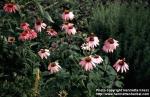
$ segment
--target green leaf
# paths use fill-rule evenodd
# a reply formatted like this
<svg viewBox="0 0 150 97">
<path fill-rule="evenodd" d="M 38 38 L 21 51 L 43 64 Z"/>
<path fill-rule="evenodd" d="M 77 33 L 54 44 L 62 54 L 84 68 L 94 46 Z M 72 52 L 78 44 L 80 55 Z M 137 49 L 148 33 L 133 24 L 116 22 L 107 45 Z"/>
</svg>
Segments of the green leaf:
<svg viewBox="0 0 150 97">
<path fill-rule="evenodd" d="M 42 16 L 44 16 L 44 12 L 43 7 L 38 3 L 40 2 L 38 2 L 35 0 L 34 0 L 37 5 L 40 12 Z"/>
<path fill-rule="evenodd" d="M 119 88 L 121 88 L 123 85 L 124 84 L 120 81 L 115 81 L 115 86 Z"/>
<path fill-rule="evenodd" d="M 104 61 L 105 64 L 107 65 L 109 62 L 109 60 L 107 56 L 105 56 Z"/>
<path fill-rule="evenodd" d="M 87 76 L 85 75 L 81 75 L 78 77 L 78 81 L 79 79 L 86 80 Z"/>
<path fill-rule="evenodd" d="M 49 21 L 53 23 L 54 23 L 54 22 L 48 12 L 46 12 L 48 11 L 44 12 L 44 17 Z"/>
<path fill-rule="evenodd" d="M 85 84 L 83 80 L 80 81 L 81 86 L 85 87 Z"/>
<path fill-rule="evenodd" d="M 30 47 L 34 46 L 39 44 L 41 42 L 34 42 L 30 44 Z"/>
<path fill-rule="evenodd" d="M 92 94 L 92 91 L 95 86 L 93 86 L 95 85 L 91 82 L 87 84 L 87 87 L 89 96 L 93 95 Z"/>
<path fill-rule="evenodd" d="M 76 45 L 71 45 L 70 48 L 74 50 L 80 50 L 80 48 Z"/>
</svg>

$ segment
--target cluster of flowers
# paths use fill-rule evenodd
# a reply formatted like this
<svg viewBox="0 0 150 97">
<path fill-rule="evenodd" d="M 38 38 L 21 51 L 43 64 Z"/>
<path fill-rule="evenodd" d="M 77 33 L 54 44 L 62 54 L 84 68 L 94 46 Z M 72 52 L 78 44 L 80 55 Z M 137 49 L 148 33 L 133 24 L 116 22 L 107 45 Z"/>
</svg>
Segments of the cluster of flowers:
<svg viewBox="0 0 150 97">
<path fill-rule="evenodd" d="M 30 29 L 29 26 L 29 24 L 25 22 L 26 23 L 21 23 L 21 26 L 20 26 L 23 31 L 24 32 L 20 33 L 19 39 L 23 41 L 28 40 L 29 40 L 33 39 L 37 37 L 37 32 L 41 32 L 41 30 L 46 28 L 47 25 L 41 20 L 39 19 L 38 18 L 35 22 L 34 29 Z M 70 23 L 68 22 L 74 19 L 74 15 L 73 12 L 72 12 L 67 9 L 65 9 L 62 15 L 62 20 L 63 18 L 64 23 L 62 26 L 62 30 L 64 30 L 67 35 L 73 35 L 77 33 L 76 29 L 75 28 L 73 23 Z M 90 55 L 90 56 L 83 57 L 79 63 L 86 71 L 89 71 L 96 67 L 96 65 L 102 63 L 103 61 L 103 59 L 98 55 Z M 99 40 L 97 36 L 96 37 L 93 33 L 87 37 L 85 41 L 86 42 L 81 45 L 81 49 L 85 50 L 90 51 L 94 50 L 99 44 Z M 102 50 L 107 53 L 113 53 L 119 45 L 117 40 L 116 40 L 111 37 L 104 42 L 104 46 L 103 46 Z M 126 63 L 124 57 L 123 59 L 119 59 L 113 66 L 116 70 L 117 72 L 122 71 L 120 72 L 125 72 L 130 69 L 129 68 L 128 64 Z M 5 4 L 3 8 L 5 12 L 10 13 L 14 13 L 19 9 L 16 4 L 12 3 L 7 3 L 9 4 Z M 50 72 L 51 73 L 55 73 L 61 70 L 61 67 L 57 61 L 53 62 L 51 62 L 48 67 L 48 69 Z M 47 49 L 40 49 L 40 50 L 38 53 L 38 54 L 41 58 L 42 59 L 47 59 L 48 56 L 50 56 L 50 51 Z M 55 30 L 51 28 L 47 28 L 47 31 L 48 35 L 53 36 L 57 36 L 58 33 Z"/>
<path fill-rule="evenodd" d="M 104 60 L 101 58 L 102 57 L 97 55 L 94 57 L 93 58 L 91 54 L 90 56 L 83 58 L 81 62 L 80 63 L 81 65 L 86 71 L 94 69 L 92 68 L 97 66 L 95 65 L 98 64 L 99 64 Z M 99 41 L 98 37 L 96 37 L 93 33 L 88 37 L 87 36 L 86 41 L 84 44 L 83 43 L 81 47 L 83 50 L 87 50 L 91 51 L 89 50 L 95 50 L 93 49 L 99 45 Z M 113 53 L 115 49 L 119 46 L 118 41 L 112 38 L 108 38 L 104 43 L 102 50 L 107 53 Z M 117 72 L 121 71 L 123 74 L 124 70 L 126 72 L 129 68 L 126 62 L 125 63 L 125 59 L 119 59 L 113 66 L 117 71 Z"/>
<path fill-rule="evenodd" d="M 30 29 L 29 26 L 29 24 L 27 23 L 21 23 L 21 27 L 19 28 L 22 28 L 23 32 L 21 34 L 20 32 L 19 39 L 20 40 L 24 41 L 27 40 L 31 40 L 37 37 L 37 34 L 34 29 Z"/>
<path fill-rule="evenodd" d="M 62 26 L 62 30 L 64 30 L 67 35 L 73 35 L 77 33 L 75 28 L 74 25 L 74 24 L 67 22 L 70 20 L 74 19 L 74 14 L 68 10 L 64 10 L 63 14 L 62 15 L 62 19 L 64 20 L 64 24 Z M 49 69 L 50 73 L 55 73 L 60 71 L 61 70 L 61 66 L 59 65 L 58 61 L 54 61 L 56 62 L 51 62 L 48 66 L 48 71 Z M 41 49 L 38 53 L 42 60 L 43 59 L 45 58 L 46 60 L 49 55 L 50 57 L 50 51 L 47 49 Z M 47 31 L 50 36 L 57 36 L 58 33 L 53 29 L 49 28 L 48 27 Z"/>
</svg>

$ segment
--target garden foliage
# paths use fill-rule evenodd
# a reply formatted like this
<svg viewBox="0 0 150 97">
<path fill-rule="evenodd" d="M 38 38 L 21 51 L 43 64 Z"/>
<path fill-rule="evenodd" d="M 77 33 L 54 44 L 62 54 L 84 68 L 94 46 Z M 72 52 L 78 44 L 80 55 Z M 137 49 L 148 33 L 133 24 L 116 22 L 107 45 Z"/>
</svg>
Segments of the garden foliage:
<svg viewBox="0 0 150 97">
<path fill-rule="evenodd" d="M 112 3 L 114 2 L 110 2 L 106 4 L 107 6 L 100 5 L 96 7 L 93 11 L 91 23 L 90 21 L 89 26 L 89 30 L 95 32 L 103 38 L 104 38 L 104 40 L 110 35 L 114 37 L 120 41 L 120 47 L 114 56 L 112 60 L 117 56 L 118 57 L 125 56 L 126 60 L 128 61 L 130 66 L 130 70 L 127 77 L 126 78 L 126 87 L 131 88 L 138 88 L 142 87 L 144 88 L 148 87 L 146 83 L 148 83 L 150 79 L 150 63 L 149 65 L 150 57 L 150 42 L 150 33 L 149 35 L 150 27 L 149 28 L 150 20 L 150 8 L 148 2 L 133 2 L 129 3 L 125 2 L 124 3 L 118 2 Z"/>
</svg>

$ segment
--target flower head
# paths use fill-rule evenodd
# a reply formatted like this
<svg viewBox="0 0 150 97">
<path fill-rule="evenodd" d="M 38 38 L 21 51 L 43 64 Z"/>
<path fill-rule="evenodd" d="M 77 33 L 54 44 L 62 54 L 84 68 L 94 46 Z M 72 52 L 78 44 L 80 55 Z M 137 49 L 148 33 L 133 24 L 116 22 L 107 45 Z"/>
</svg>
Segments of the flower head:
<svg viewBox="0 0 150 97">
<path fill-rule="evenodd" d="M 66 22 L 64 22 L 62 26 L 62 30 L 64 30 L 68 28 L 68 25 L 74 25 L 74 24 Z"/>
<path fill-rule="evenodd" d="M 16 4 L 12 3 L 6 3 L 3 8 L 5 12 L 10 13 L 15 13 L 18 9 Z"/>
<path fill-rule="evenodd" d="M 35 29 L 37 32 L 41 32 L 41 30 L 46 28 L 47 25 L 44 23 L 39 19 L 37 19 L 35 23 Z"/>
<path fill-rule="evenodd" d="M 79 64 L 87 71 L 89 71 L 93 69 L 95 66 L 96 68 L 96 65 L 93 61 L 92 59 L 94 59 L 90 56 L 83 58 L 80 62 Z"/>
<path fill-rule="evenodd" d="M 30 40 L 30 36 L 29 31 L 25 30 L 27 31 L 22 31 L 24 32 L 20 33 L 19 38 L 19 40 L 25 41 L 26 40 Z"/>
<path fill-rule="evenodd" d="M 60 96 L 58 97 L 67 97 L 68 93 L 64 90 L 62 91 L 60 91 L 58 95 Z"/>
<path fill-rule="evenodd" d="M 60 71 L 61 67 L 60 67 L 58 62 L 53 62 L 48 65 L 48 69 L 50 72 L 52 74 Z"/>
<path fill-rule="evenodd" d="M 74 15 L 72 11 L 71 13 L 70 11 L 65 9 L 62 15 L 62 19 L 65 21 L 69 20 L 73 20 L 74 19 Z"/>
<path fill-rule="evenodd" d="M 13 37 L 9 36 L 7 42 L 13 44 L 15 41 L 15 37 Z"/>
<path fill-rule="evenodd" d="M 125 61 L 125 59 L 118 59 L 118 60 L 113 66 L 116 70 L 117 72 L 121 71 L 121 73 L 126 72 L 128 69 L 129 71 L 129 66 L 128 65 Z"/>
<path fill-rule="evenodd" d="M 34 31 L 36 30 L 30 29 L 29 33 L 30 37 L 29 36 L 30 40 L 37 38 L 35 37 L 37 37 L 37 33 Z"/>
<path fill-rule="evenodd" d="M 50 51 L 47 49 L 40 49 L 40 52 L 39 50 L 38 55 L 42 58 L 40 59 L 44 59 L 45 58 L 46 60 L 49 55 L 50 57 Z"/>
<path fill-rule="evenodd" d="M 31 40 L 37 37 L 37 33 L 32 29 L 27 29 L 29 30 L 24 30 L 21 34 L 20 32 L 19 39 L 20 40 L 24 41 L 27 40 Z"/>
<path fill-rule="evenodd" d="M 87 45 L 91 48 L 97 47 L 99 45 L 99 41 L 98 37 L 97 37 L 93 35 L 92 35 L 88 37 L 87 36 L 86 41 Z"/>
<path fill-rule="evenodd" d="M 62 29 L 64 29 L 67 34 L 70 35 L 75 35 L 73 34 L 77 33 L 76 28 L 75 30 L 74 24 L 71 23 L 65 22 L 62 27 Z"/>
<path fill-rule="evenodd" d="M 103 58 L 102 60 L 101 56 L 97 55 L 93 56 L 92 57 L 92 61 L 97 64 L 99 64 L 103 62 Z"/>
<path fill-rule="evenodd" d="M 49 28 L 47 29 L 48 35 L 53 36 L 57 36 L 58 33 L 53 29 Z"/>
<path fill-rule="evenodd" d="M 23 23 L 21 23 L 20 28 L 24 30 L 28 30 L 29 28 L 29 24 L 25 22 Z"/>
<path fill-rule="evenodd" d="M 67 27 L 66 32 L 68 35 L 75 35 L 73 34 L 77 33 L 75 27 L 72 25 L 68 25 L 68 29 Z"/>
<path fill-rule="evenodd" d="M 113 53 L 114 50 L 119 46 L 118 41 L 112 38 L 107 39 L 104 43 L 104 45 L 102 49 L 104 51 L 107 53 Z"/>
</svg>

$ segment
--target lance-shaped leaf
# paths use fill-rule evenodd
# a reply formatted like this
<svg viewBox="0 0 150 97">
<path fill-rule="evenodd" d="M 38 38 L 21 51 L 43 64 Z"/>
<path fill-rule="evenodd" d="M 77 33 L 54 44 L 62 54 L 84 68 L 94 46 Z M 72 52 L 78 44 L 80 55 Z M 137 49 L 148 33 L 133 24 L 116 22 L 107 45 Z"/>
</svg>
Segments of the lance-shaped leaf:
<svg viewBox="0 0 150 97">
<path fill-rule="evenodd" d="M 54 22 L 48 12 L 47 11 L 44 13 L 44 17 L 49 21 L 53 23 L 54 23 Z"/>
</svg>

